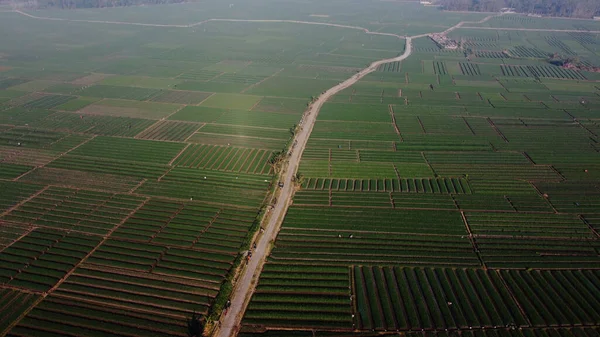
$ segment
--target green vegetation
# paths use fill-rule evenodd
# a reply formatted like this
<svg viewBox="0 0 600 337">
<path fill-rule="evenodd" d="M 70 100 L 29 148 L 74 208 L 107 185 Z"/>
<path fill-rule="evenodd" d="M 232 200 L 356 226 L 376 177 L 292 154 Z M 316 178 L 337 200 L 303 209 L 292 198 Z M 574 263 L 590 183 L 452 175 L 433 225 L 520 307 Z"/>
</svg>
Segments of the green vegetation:
<svg viewBox="0 0 600 337">
<path fill-rule="evenodd" d="M 292 136 L 306 124 L 302 114 L 313 99 L 374 61 L 402 54 L 405 42 L 396 36 L 442 31 L 462 21 L 479 21 L 488 14 L 444 12 L 418 3 L 346 1 L 255 0 L 230 5 L 211 0 L 196 3 L 81 10 L 37 10 L 29 14 L 58 20 L 41 20 L 0 8 L 0 104 L 0 301 L 0 334 L 15 336 L 197 336 L 196 317 L 218 320 L 232 292 L 236 273 L 243 265 L 280 180 L 277 173 L 294 143 Z M 505 14 L 451 31 L 447 36 L 458 43 L 458 49 L 448 49 L 428 37 L 413 40 L 413 55 L 404 61 L 387 63 L 324 103 L 301 160 L 292 201 L 242 322 L 241 336 L 374 336 L 378 334 L 417 336 L 589 336 L 598 335 L 600 246 L 599 127 L 598 22 L 579 20 L 553 20 Z M 326 22 L 355 28 L 286 22 L 203 21 L 213 18 Z M 81 7 L 77 2 L 55 6 Z"/>
<path fill-rule="evenodd" d="M 592 0 L 577 1 L 563 0 L 556 0 L 551 2 L 547 2 L 538 0 L 507 0 L 481 1 L 469 0 L 465 1 L 459 0 L 437 0 L 434 2 L 441 5 L 446 9 L 450 10 L 463 11 L 467 10 L 471 11 L 496 12 L 504 8 L 510 8 L 514 11 L 521 13 L 531 13 L 549 16 L 584 18 L 590 19 L 600 13 L 600 5 L 596 2 Z"/>
<path fill-rule="evenodd" d="M 351 334 L 331 331 L 350 330 L 354 336 L 398 333 L 433 336 L 473 335 L 484 336 L 533 336 L 554 325 L 586 324 L 600 319 L 600 311 L 592 309 L 588 296 L 597 296 L 600 239 L 597 232 L 600 195 L 597 185 L 598 77 L 593 71 L 600 63 L 596 33 L 496 30 L 492 28 L 578 29 L 600 27 L 596 22 L 568 20 L 552 21 L 508 14 L 476 25 L 492 29 L 467 28 L 454 30 L 448 37 L 460 43 L 457 50 L 445 49 L 427 37 L 413 40 L 414 55 L 403 61 L 386 64 L 323 104 L 298 170 L 302 178 L 243 321 L 242 336 L 301 336 L 301 331 L 288 332 L 288 328 L 314 330 L 314 336 Z M 543 332 L 566 336 L 581 332 L 570 329 Z M 576 60 L 578 65 L 548 61 L 550 54 L 557 60 Z M 575 303 L 567 310 L 564 303 Z"/>
</svg>

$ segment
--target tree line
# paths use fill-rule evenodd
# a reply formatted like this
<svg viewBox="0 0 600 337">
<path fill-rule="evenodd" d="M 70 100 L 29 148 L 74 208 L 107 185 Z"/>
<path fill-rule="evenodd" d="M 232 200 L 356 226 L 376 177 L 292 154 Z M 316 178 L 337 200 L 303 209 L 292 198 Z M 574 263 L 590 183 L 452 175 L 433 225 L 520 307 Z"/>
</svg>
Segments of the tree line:
<svg viewBox="0 0 600 337">
<path fill-rule="evenodd" d="M 546 16 L 583 18 L 589 19 L 595 16 L 600 16 L 600 1 L 596 0 L 436 0 L 435 3 L 442 6 L 444 9 L 458 11 L 468 11 L 497 12 L 504 8 L 510 8 L 519 13 L 528 13 Z"/>
<path fill-rule="evenodd" d="M 186 2 L 186 0 L 23 0 L 0 0 L 0 4 L 6 4 L 11 5 L 16 8 L 39 9 L 52 8 L 66 9 L 85 8 L 101 8 L 110 7 L 133 6 L 143 5 L 160 4 L 179 3 Z"/>
</svg>

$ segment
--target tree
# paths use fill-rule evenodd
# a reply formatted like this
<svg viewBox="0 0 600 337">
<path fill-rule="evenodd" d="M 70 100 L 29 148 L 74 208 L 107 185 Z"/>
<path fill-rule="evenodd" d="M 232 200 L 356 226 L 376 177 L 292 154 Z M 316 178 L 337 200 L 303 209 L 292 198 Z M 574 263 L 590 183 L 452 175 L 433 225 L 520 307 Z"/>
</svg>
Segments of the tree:
<svg viewBox="0 0 600 337">
<path fill-rule="evenodd" d="M 203 316 L 196 314 L 196 312 L 193 312 L 191 317 L 188 319 L 187 324 L 188 331 L 187 333 L 188 337 L 201 337 L 204 331 L 205 319 Z"/>
<path fill-rule="evenodd" d="M 532 13 L 550 16 L 566 17 L 589 18 L 600 14 L 600 2 L 597 0 L 437 0 L 437 4 L 448 10 L 463 11 L 497 12 L 503 8 L 513 8 L 516 12 L 523 13 Z"/>
</svg>

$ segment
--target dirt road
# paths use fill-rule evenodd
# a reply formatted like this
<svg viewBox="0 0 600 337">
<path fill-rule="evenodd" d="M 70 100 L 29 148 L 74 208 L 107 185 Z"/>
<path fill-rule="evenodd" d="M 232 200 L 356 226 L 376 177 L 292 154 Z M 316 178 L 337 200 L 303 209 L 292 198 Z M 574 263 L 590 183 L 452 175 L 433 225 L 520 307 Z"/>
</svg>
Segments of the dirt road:
<svg viewBox="0 0 600 337">
<path fill-rule="evenodd" d="M 189 24 L 160 24 L 142 23 L 119 21 L 86 20 L 80 19 L 74 19 L 58 18 L 37 16 L 18 10 L 5 12 L 14 12 L 30 18 L 41 20 L 77 22 L 97 23 L 108 24 L 130 25 L 154 27 L 181 28 L 191 28 L 210 22 L 237 22 L 260 23 L 289 23 L 326 26 L 350 29 L 360 30 L 367 34 L 389 36 L 400 38 L 405 38 L 397 34 L 387 33 L 373 32 L 363 27 L 337 24 L 312 21 L 284 20 L 269 19 L 259 20 L 233 19 L 209 19 Z"/>
</svg>

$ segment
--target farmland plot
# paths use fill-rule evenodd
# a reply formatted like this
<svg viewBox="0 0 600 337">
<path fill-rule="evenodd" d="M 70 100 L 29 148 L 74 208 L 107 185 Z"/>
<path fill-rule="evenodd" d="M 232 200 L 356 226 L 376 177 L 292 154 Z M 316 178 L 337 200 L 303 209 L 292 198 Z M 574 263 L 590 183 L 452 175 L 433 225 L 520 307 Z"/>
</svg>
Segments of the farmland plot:
<svg viewBox="0 0 600 337">
<path fill-rule="evenodd" d="M 138 206 L 143 202 L 144 198 L 132 196 L 54 187 L 49 187 L 28 201 L 2 217 L 3 220 L 37 225 L 43 227 L 81 232 L 91 234 L 105 234 L 109 232 L 123 220 Z"/>
<path fill-rule="evenodd" d="M 78 92 L 83 96 L 104 98 L 123 99 L 127 99 L 141 101 L 147 100 L 161 91 L 154 89 L 140 88 L 123 86 L 103 85 L 92 85 Z"/>
<path fill-rule="evenodd" d="M 143 140 L 105 137 L 97 137 L 73 151 L 71 153 L 75 155 L 112 159 L 125 159 L 135 161 L 162 164 L 166 164 L 172 159 L 184 148 L 184 144 L 180 143 L 163 142 Z"/>
<path fill-rule="evenodd" d="M 93 189 L 99 189 L 125 193 L 130 191 L 140 183 L 140 179 L 125 177 L 122 175 L 117 175 L 97 173 L 92 173 L 74 170 L 44 167 L 42 168 L 37 168 L 33 171 L 19 178 L 19 181 L 27 182 L 35 184 L 60 186 L 75 187 L 83 187 Z"/>
<path fill-rule="evenodd" d="M 124 117 L 119 117 L 92 115 L 82 115 L 64 112 L 58 112 L 40 121 L 31 123 L 32 127 L 63 132 L 74 132 L 110 136 L 127 136 L 131 137 L 152 125 L 153 121 L 145 119 Z"/>
<path fill-rule="evenodd" d="M 2 289 L 0 292 L 0 305 L 3 309 L 3 316 L 0 320 L 0 333 L 5 333 L 7 328 L 21 315 L 33 305 L 35 305 L 40 297 L 38 295 L 27 292 L 23 292 L 18 290 L 8 289 Z"/>
<path fill-rule="evenodd" d="M 146 163 L 141 167 L 138 162 L 123 160 L 81 156 L 69 155 L 65 155 L 49 163 L 47 167 L 80 171 L 122 176 L 128 177 L 147 178 L 152 178 L 156 179 L 165 173 L 170 168 L 165 165 Z M 126 181 L 128 178 L 124 178 Z"/>
<path fill-rule="evenodd" d="M 213 94 L 193 91 L 171 90 L 166 90 L 150 99 L 151 101 L 167 103 L 188 104 L 198 104 Z"/>
<path fill-rule="evenodd" d="M 370 336 L 399 333 L 410 337 L 463 335 L 467 337 L 596 336 L 598 320 L 598 171 L 598 74 L 547 64 L 548 52 L 579 56 L 583 66 L 597 65 L 598 34 L 461 29 L 448 33 L 466 48 L 451 52 L 427 37 L 413 40 L 416 54 L 403 61 L 387 64 L 324 104 L 302 160 L 297 191 L 247 311 L 240 336 Z M 1 281 L 5 290 L 0 307 L 12 310 L 0 320 L 1 330 L 16 322 L 10 336 L 184 336 L 191 312 L 218 317 L 212 306 L 241 255 L 249 246 L 258 224 L 256 218 L 275 179 L 268 159 L 286 146 L 309 101 L 377 59 L 401 54 L 403 40 L 347 28 L 289 23 L 212 22 L 185 28 L 37 20 L 9 11 L 1 14 L 2 48 L 0 74 L 0 135 Z M 364 27 L 375 33 L 409 34 L 441 31 L 461 21 L 476 21 L 488 15 L 445 12 L 418 4 L 375 2 L 367 9 L 349 1 L 342 10 L 333 2 L 275 3 L 254 0 L 223 11 L 209 3 L 59 11 L 36 10 L 35 16 L 101 21 L 183 25 L 212 18 L 305 20 Z M 506 14 L 479 24 L 484 26 L 599 30 L 596 23 L 579 20 L 551 20 Z M 30 312 L 30 306 L 48 289 L 48 295 Z"/>
<path fill-rule="evenodd" d="M 363 329 L 389 330 L 434 328 L 438 330 L 480 327 L 491 327 L 510 324 L 525 324 L 526 320 L 502 283 L 502 279 L 494 272 L 487 272 L 482 270 L 452 269 L 373 267 L 357 267 L 353 267 L 354 289 L 358 311 L 357 323 Z"/>
<path fill-rule="evenodd" d="M 175 160 L 174 165 L 193 168 L 203 168 L 248 173 L 268 174 L 271 168 L 268 162 L 272 152 L 266 150 L 204 145 L 191 145 Z"/>
<path fill-rule="evenodd" d="M 104 99 L 86 107 L 78 112 L 95 115 L 104 115 L 122 117 L 142 118 L 151 119 L 159 119 L 175 112 L 183 107 L 175 104 L 142 102 L 117 99 Z"/>
<path fill-rule="evenodd" d="M 397 264 L 407 265 L 424 263 L 441 266 L 450 266 L 454 265 L 475 266 L 480 265 L 468 239 L 464 236 L 466 231 L 460 220 L 459 214 L 455 212 L 411 210 L 392 210 L 360 208 L 321 208 L 294 206 L 289 211 L 270 258 L 271 262 L 298 265 L 347 265 L 355 263 L 368 265 Z M 433 212 L 437 215 L 435 223 L 425 221 L 425 215 Z M 361 205 L 360 201 L 356 199 L 356 204 Z"/>
<path fill-rule="evenodd" d="M 135 138 L 156 140 L 179 141 L 184 141 L 197 131 L 204 124 L 172 121 L 160 121 L 151 126 L 138 134 Z"/>
<path fill-rule="evenodd" d="M 262 203 L 265 192 L 270 183 L 270 180 L 261 175 L 255 175 L 229 172 L 225 172 L 177 167 L 168 172 L 160 181 L 146 181 L 138 190 L 139 193 L 157 196 L 165 196 L 186 199 L 192 198 L 195 200 L 219 204 L 232 205 L 237 205 L 249 207 L 257 207 Z"/>
<path fill-rule="evenodd" d="M 32 231 L 4 250 L 0 254 L 2 276 L 0 280 L 2 284 L 22 289 L 39 292 L 47 291 L 55 285 L 100 242 L 100 237 L 72 233 L 68 234 L 54 230 L 38 228 Z"/>
<path fill-rule="evenodd" d="M 173 246 L 190 247 L 207 250 L 212 250 L 206 244 L 212 240 L 219 247 L 230 247 L 228 254 L 234 253 L 246 237 L 249 227 L 253 223 L 254 215 L 251 211 L 232 208 L 222 208 L 195 203 L 177 203 L 158 200 L 153 199 L 128 218 L 126 222 L 115 231 L 113 237 L 123 239 Z M 215 238 L 223 237 L 223 242 L 216 242 Z"/>
</svg>

